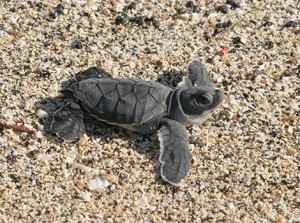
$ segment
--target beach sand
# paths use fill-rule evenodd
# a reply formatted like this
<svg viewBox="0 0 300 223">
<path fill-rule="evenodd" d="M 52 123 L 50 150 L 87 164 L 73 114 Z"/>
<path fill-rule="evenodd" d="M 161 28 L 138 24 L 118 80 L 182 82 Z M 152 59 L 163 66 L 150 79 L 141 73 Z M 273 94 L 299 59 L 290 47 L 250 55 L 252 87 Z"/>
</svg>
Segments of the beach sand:
<svg viewBox="0 0 300 223">
<path fill-rule="evenodd" d="M 0 3 L 0 144 L 0 222 L 141 222 L 145 223 L 168 222 L 300 222 L 300 107 L 300 3 L 296 1 L 239 1 L 238 5 L 231 1 L 220 0 L 216 1 L 165 1 L 143 0 L 136 1 L 96 0 L 27 1 L 9 0 Z M 175 79 L 184 73 L 190 60 L 199 60 L 205 65 L 215 86 L 224 92 L 225 100 L 216 113 L 201 126 L 189 126 L 190 147 L 194 160 L 190 173 L 178 188 L 163 181 L 159 174 L 159 143 L 156 135 L 146 136 L 104 124 L 95 127 L 94 131 L 73 143 L 64 142 L 48 130 L 53 112 L 65 102 L 60 93 L 62 83 L 81 71 L 93 66 L 101 67 L 114 77 L 130 77 L 154 80 Z"/>
</svg>

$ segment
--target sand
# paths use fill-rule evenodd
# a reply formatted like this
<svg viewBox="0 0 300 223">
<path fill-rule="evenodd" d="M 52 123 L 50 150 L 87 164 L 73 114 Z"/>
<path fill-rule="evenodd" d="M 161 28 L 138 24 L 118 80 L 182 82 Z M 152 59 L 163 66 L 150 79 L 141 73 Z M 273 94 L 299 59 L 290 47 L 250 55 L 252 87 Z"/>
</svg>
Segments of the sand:
<svg viewBox="0 0 300 223">
<path fill-rule="evenodd" d="M 12 0 L 0 2 L 0 142 L 0 222 L 197 222 L 300 222 L 300 173 L 300 107 L 300 3 L 296 1 L 240 1 L 238 5 L 231 1 L 179 1 L 140 0 L 135 2 L 114 0 L 106 1 L 75 1 L 69 0 L 55 1 L 23 1 Z M 102 124 L 75 143 L 66 143 L 49 131 L 52 114 L 65 102 L 60 93 L 62 83 L 81 71 L 93 66 L 101 67 L 114 77 L 134 77 L 148 80 L 173 81 L 183 74 L 190 60 L 199 60 L 206 66 L 215 86 L 224 92 L 225 100 L 216 113 L 201 126 L 187 127 L 190 138 L 190 147 L 194 160 L 190 173 L 178 188 L 163 181 L 159 174 L 159 143 L 156 135 L 147 136 Z"/>
</svg>

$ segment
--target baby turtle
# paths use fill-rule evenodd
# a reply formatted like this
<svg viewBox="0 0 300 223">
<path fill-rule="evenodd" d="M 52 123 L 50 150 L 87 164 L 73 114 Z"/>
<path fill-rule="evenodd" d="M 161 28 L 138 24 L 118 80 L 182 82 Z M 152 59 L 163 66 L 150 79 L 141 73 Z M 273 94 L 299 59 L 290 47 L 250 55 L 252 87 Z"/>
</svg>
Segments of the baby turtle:
<svg viewBox="0 0 300 223">
<path fill-rule="evenodd" d="M 156 82 L 142 80 L 140 79 L 113 78 L 107 73 L 97 68 L 93 67 L 76 76 L 76 81 L 61 92 L 67 97 L 73 100 L 54 113 L 53 120 L 51 127 L 52 131 L 62 138 L 67 141 L 74 141 L 86 132 L 85 127 L 86 117 L 90 115 L 101 121 L 145 134 L 151 134 L 157 132 L 160 143 L 160 155 L 159 160 L 161 164 L 161 175 L 163 179 L 172 184 L 179 184 L 186 176 L 191 166 L 192 155 L 189 149 L 188 136 L 184 126 L 204 123 L 223 101 L 223 93 L 212 86 L 207 71 L 201 63 L 197 61 L 192 61 L 188 67 L 188 74 L 178 86 L 174 89 Z"/>
</svg>

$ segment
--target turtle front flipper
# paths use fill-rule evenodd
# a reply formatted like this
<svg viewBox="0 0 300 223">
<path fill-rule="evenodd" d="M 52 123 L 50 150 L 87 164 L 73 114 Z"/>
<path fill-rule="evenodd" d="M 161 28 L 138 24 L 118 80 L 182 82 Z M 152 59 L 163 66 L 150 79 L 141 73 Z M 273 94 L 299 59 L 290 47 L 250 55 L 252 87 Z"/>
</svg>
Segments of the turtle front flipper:
<svg viewBox="0 0 300 223">
<path fill-rule="evenodd" d="M 70 102 L 67 104 L 59 110 L 54 113 L 53 117 L 53 121 L 51 126 L 51 130 L 66 141 L 71 142 L 76 140 L 81 136 L 86 133 L 84 121 L 84 112 L 78 104 L 74 102 Z"/>
<path fill-rule="evenodd" d="M 181 182 L 181 180 L 185 178 L 188 173 L 191 166 L 192 155 L 189 149 L 188 136 L 184 127 L 179 122 L 168 119 L 164 119 L 161 127 L 158 131 L 158 135 L 160 143 L 160 155 L 159 160 L 161 164 L 161 175 L 163 179 L 172 184 L 177 184 Z"/>
<path fill-rule="evenodd" d="M 204 65 L 199 62 L 194 60 L 195 61 L 191 61 L 188 66 L 188 77 L 190 81 L 191 81 L 193 86 L 212 86 L 208 73 L 208 72 L 204 66 Z"/>
<path fill-rule="evenodd" d="M 79 73 L 75 76 L 76 80 L 77 81 L 81 81 L 86 79 L 97 78 L 112 78 L 112 76 L 110 74 L 103 70 L 97 67 L 92 67 Z"/>
</svg>

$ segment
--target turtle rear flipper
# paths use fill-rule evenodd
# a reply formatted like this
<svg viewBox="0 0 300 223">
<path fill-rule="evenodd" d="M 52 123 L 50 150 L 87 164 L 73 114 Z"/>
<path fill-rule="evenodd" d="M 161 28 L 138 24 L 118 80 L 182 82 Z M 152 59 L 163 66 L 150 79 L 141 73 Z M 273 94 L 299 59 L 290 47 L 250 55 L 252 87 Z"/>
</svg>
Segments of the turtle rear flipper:
<svg viewBox="0 0 300 223">
<path fill-rule="evenodd" d="M 63 107 L 59 110 L 54 113 L 53 117 L 53 121 L 51 126 L 51 130 L 66 141 L 71 142 L 76 140 L 81 136 L 86 133 L 84 121 L 85 117 L 84 112 L 78 104 L 74 102 L 69 102 Z"/>
<path fill-rule="evenodd" d="M 103 70 L 97 67 L 92 67 L 85 70 L 76 75 L 75 77 L 78 82 L 86 79 L 97 78 L 112 78 L 112 76 L 110 74 Z"/>
<path fill-rule="evenodd" d="M 161 164 L 161 174 L 162 178 L 172 184 L 177 184 L 181 182 L 181 180 L 185 178 L 191 166 L 192 156 L 191 152 L 189 150 L 188 136 L 184 127 L 179 122 L 169 119 L 165 119 L 162 126 L 158 131 L 158 135 L 160 143 L 160 155 L 159 160 Z"/>
</svg>

